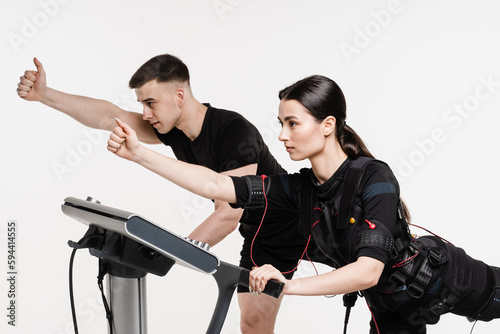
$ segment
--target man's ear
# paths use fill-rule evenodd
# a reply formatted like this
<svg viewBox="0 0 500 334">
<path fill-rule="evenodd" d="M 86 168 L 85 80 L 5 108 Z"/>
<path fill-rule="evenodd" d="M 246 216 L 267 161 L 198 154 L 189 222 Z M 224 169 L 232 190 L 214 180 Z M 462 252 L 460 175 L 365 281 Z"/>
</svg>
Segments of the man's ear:
<svg viewBox="0 0 500 334">
<path fill-rule="evenodd" d="M 332 132 L 334 132 L 336 124 L 336 120 L 335 117 L 331 116 L 327 116 L 323 121 L 324 129 L 324 134 L 325 136 L 329 136 Z"/>
<path fill-rule="evenodd" d="M 178 88 L 176 91 L 176 101 L 178 106 L 181 107 L 182 107 L 185 101 L 186 95 L 186 93 L 184 89 L 182 88 Z"/>
</svg>

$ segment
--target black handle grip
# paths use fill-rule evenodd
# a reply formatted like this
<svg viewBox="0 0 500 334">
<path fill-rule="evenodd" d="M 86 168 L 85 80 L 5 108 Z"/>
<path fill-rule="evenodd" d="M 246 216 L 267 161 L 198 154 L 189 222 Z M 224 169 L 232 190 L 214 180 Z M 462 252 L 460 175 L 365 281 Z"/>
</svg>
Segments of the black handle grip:
<svg viewBox="0 0 500 334">
<path fill-rule="evenodd" d="M 238 284 L 248 287 L 249 283 L 249 276 L 250 270 L 221 261 L 217 271 L 213 275 L 217 283 L 219 290 L 219 294 L 213 315 L 206 334 L 219 334 L 223 326 L 234 290 Z M 284 286 L 284 283 L 274 280 L 270 280 L 263 292 L 276 298 L 280 296 Z"/>
<path fill-rule="evenodd" d="M 270 279 L 267 283 L 264 290 L 261 292 L 273 297 L 278 298 L 279 298 L 283 290 L 284 286 L 285 283 L 279 281 L 274 279 Z M 249 275 L 250 271 L 247 269 L 242 269 L 240 275 L 239 285 L 240 284 L 244 286 L 247 287 L 249 286 Z"/>
</svg>

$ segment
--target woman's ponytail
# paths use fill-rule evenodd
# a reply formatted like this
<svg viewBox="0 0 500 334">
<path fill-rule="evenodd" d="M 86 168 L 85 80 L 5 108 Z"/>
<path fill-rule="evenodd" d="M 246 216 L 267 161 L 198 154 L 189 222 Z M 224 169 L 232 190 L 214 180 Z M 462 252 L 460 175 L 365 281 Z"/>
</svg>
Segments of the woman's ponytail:
<svg viewBox="0 0 500 334">
<path fill-rule="evenodd" d="M 362 156 L 366 157 L 375 158 L 373 156 L 357 133 L 350 127 L 344 122 L 341 126 L 337 125 L 336 130 L 336 135 L 339 143 L 342 149 L 350 158 L 354 159 Z"/>
</svg>

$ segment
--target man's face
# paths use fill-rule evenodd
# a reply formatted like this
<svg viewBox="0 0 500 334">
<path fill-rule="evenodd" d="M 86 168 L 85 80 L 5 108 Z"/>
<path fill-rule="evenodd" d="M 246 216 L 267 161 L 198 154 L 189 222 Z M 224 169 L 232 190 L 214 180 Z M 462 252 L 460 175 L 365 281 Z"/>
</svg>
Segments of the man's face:
<svg viewBox="0 0 500 334">
<path fill-rule="evenodd" d="M 135 89 L 138 101 L 143 104 L 143 119 L 151 123 L 154 128 L 160 133 L 168 133 L 173 127 L 177 126 L 181 115 L 179 100 L 178 89 L 179 84 L 175 82 L 169 83 L 159 83 L 155 80 L 152 80 L 140 87 Z"/>
</svg>

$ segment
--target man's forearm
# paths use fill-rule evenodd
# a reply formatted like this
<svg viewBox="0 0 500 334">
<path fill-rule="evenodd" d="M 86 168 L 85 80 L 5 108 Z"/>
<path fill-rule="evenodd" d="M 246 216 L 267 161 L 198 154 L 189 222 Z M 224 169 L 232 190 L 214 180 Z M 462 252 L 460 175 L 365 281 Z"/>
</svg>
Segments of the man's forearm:
<svg viewBox="0 0 500 334">
<path fill-rule="evenodd" d="M 192 231 L 188 237 L 192 239 L 207 243 L 211 246 L 215 246 L 217 244 L 236 229 L 239 223 L 243 210 L 241 209 L 232 209 L 227 203 L 221 202 L 216 206 L 216 210 L 201 223 L 196 229 Z"/>
<path fill-rule="evenodd" d="M 111 131 L 116 126 L 115 119 L 117 117 L 121 117 L 122 109 L 108 101 L 82 96 L 65 93 L 49 88 L 47 88 L 40 100 L 40 102 L 69 116 L 86 126 L 93 128 Z"/>
</svg>

